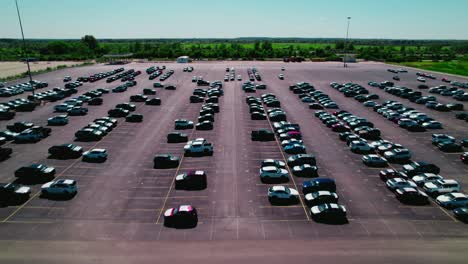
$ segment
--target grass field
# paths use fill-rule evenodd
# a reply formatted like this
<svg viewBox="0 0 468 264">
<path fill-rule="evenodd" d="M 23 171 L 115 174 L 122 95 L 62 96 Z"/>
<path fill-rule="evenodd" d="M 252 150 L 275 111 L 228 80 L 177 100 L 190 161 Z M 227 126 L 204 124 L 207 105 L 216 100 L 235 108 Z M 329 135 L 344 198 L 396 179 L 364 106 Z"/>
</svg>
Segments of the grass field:
<svg viewBox="0 0 468 264">
<path fill-rule="evenodd" d="M 0 78 L 4 78 L 17 75 L 23 73 L 27 71 L 27 67 L 26 63 L 22 62 L 0 62 Z M 62 65 L 70 66 L 80 64 L 83 62 L 73 61 L 42 61 L 38 62 L 30 62 L 31 71 L 35 71 L 44 70 L 48 68 L 55 68 Z"/>
<path fill-rule="evenodd" d="M 421 62 L 408 62 L 400 63 L 400 65 L 408 66 L 422 69 L 446 73 L 459 75 L 468 76 L 468 61 L 458 61 L 440 62 L 425 61 Z"/>
</svg>

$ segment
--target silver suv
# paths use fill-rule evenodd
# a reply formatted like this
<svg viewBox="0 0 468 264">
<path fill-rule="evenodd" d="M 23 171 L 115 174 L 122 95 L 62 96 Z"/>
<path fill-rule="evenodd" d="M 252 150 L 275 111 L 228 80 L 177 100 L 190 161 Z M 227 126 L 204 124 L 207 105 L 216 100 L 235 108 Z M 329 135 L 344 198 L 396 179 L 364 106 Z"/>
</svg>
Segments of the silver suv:
<svg viewBox="0 0 468 264">
<path fill-rule="evenodd" d="M 443 194 L 454 192 L 460 192 L 461 188 L 459 183 L 455 180 L 447 179 L 441 179 L 434 181 L 425 183 L 423 186 L 424 191 L 429 195 L 430 195 L 434 197 Z"/>
</svg>

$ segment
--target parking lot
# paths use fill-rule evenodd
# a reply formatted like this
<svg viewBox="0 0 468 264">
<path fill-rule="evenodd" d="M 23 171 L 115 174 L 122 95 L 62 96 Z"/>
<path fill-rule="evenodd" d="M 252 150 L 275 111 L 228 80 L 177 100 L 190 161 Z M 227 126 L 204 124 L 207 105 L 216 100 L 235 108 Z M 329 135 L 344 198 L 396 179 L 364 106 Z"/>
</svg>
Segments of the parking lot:
<svg viewBox="0 0 468 264">
<path fill-rule="evenodd" d="M 103 164 L 84 163 L 80 160 L 56 160 L 47 158 L 47 149 L 53 145 L 73 142 L 75 132 L 96 118 L 104 116 L 116 104 L 129 101 L 130 96 L 153 86 L 144 70 L 150 66 L 163 64 L 135 63 L 124 65 L 125 69 L 142 70 L 142 74 L 134 79 L 139 83 L 124 93 L 103 94 L 104 104 L 100 106 L 89 106 L 89 112 L 86 116 L 70 117 L 69 125 L 52 128 L 51 136 L 34 144 L 7 144 L 14 150 L 10 159 L 0 162 L 0 182 L 14 181 L 14 171 L 19 167 L 33 163 L 43 163 L 56 168 L 58 177 L 77 180 L 79 192 L 72 200 L 59 201 L 41 198 L 39 186 L 33 186 L 32 198 L 24 204 L 0 208 L 0 233 L 3 240 L 124 240 L 139 241 L 170 240 L 279 240 L 358 239 L 399 239 L 468 238 L 468 227 L 454 218 L 451 212 L 432 202 L 426 206 L 409 206 L 400 203 L 379 178 L 379 169 L 367 167 L 361 162 L 361 155 L 352 153 L 344 143 L 314 115 L 312 110 L 288 89 L 289 85 L 303 81 L 308 82 L 329 95 L 341 108 L 372 121 L 382 132 L 384 138 L 404 145 L 412 151 L 414 160 L 423 160 L 437 164 L 441 169 L 441 176 L 459 181 L 466 193 L 468 186 L 468 167 L 459 160 L 460 153 L 443 153 L 430 144 L 432 131 L 412 133 L 402 129 L 352 98 L 347 98 L 329 86 L 330 82 L 352 82 L 360 84 L 380 96 L 379 101 L 397 100 L 427 113 L 444 124 L 443 132 L 460 139 L 468 136 L 467 122 L 455 119 L 453 112 L 444 113 L 431 110 L 368 86 L 368 82 L 389 80 L 393 75 L 387 72 L 388 65 L 377 63 L 358 63 L 343 69 L 340 63 L 227 62 L 191 63 L 195 70 L 191 73 L 183 72 L 181 64 L 165 63 L 167 69 L 173 69 L 176 73 L 164 83 L 177 84 L 177 90 L 158 89 L 157 96 L 163 101 L 159 107 L 138 103 L 136 112 L 144 115 L 143 123 L 127 123 L 121 117 L 116 128 L 99 142 L 75 142 L 86 150 L 93 148 L 105 148 L 109 153 L 109 159 Z M 271 158 L 285 161 L 289 156 L 283 152 L 278 141 L 254 142 L 250 140 L 250 131 L 262 128 L 272 129 L 272 123 L 267 120 L 252 121 L 245 100 L 248 95 L 259 96 L 263 93 L 275 93 L 287 115 L 289 121 L 300 125 L 307 152 L 316 155 L 320 177 L 330 177 L 336 180 L 341 204 L 346 205 L 349 223 L 342 225 L 328 225 L 314 222 L 303 202 L 289 206 L 274 206 L 267 201 L 268 184 L 261 183 L 259 176 L 260 163 L 264 159 Z M 192 75 L 201 76 L 206 80 L 222 80 L 227 67 L 233 67 L 244 80 L 223 82 L 224 95 L 219 100 L 220 112 L 215 115 L 214 129 L 208 131 L 188 130 L 190 140 L 201 137 L 214 144 L 214 155 L 210 157 L 183 157 L 183 143 L 166 144 L 166 135 L 174 129 L 174 120 L 183 118 L 196 121 L 201 104 L 189 104 L 189 98 L 197 84 L 191 82 Z M 162 223 L 164 209 L 190 203 L 197 208 L 199 215 L 198 227 L 192 229 L 176 229 L 164 227 Z M 189 170 L 204 170 L 208 178 L 208 188 L 200 191 L 183 191 L 174 189 L 174 176 Z M 37 75 L 35 79 L 49 82 L 49 88 L 63 85 L 62 79 L 65 74 L 75 77 L 118 68 L 110 65 L 97 65 Z M 12 121 L 0 121 L 0 130 L 16 121 L 31 121 L 42 126 L 53 114 L 53 108 L 59 101 L 39 106 L 35 111 L 18 113 Z M 247 80 L 248 67 L 257 67 L 266 86 L 267 90 L 257 90 L 256 94 L 246 94 L 241 89 L 242 82 Z M 181 164 L 175 169 L 153 169 L 154 154 L 172 154 L 181 157 Z M 113 89 L 119 81 L 106 84 L 105 79 L 92 83 L 86 83 L 78 89 L 78 94 L 98 88 Z M 415 71 L 409 70 L 398 84 L 413 88 L 417 86 Z M 299 190 L 305 179 L 292 176 L 287 186 Z M 428 86 L 442 84 L 439 74 L 437 80 L 428 80 Z M 277 79 L 281 67 L 285 67 L 285 80 Z M 1 103 L 13 98 L 0 98 Z M 450 97 L 440 100 L 451 102 Z M 391 165 L 399 170 L 400 165 Z"/>
</svg>

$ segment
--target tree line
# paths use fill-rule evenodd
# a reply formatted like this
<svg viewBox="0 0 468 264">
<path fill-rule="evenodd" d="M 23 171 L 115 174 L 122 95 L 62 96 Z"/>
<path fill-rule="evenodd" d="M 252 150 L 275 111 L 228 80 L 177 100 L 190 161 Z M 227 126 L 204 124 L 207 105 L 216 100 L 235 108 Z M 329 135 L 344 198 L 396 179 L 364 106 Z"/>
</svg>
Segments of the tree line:
<svg viewBox="0 0 468 264">
<path fill-rule="evenodd" d="M 180 39 L 146 40 L 98 40 L 89 34 L 78 40 L 27 40 L 27 56 L 43 60 L 75 60 L 98 59 L 105 54 L 115 54 L 132 53 L 134 58 L 164 58 L 173 59 L 179 56 L 186 55 L 194 59 L 264 59 L 290 57 L 294 56 L 308 59 L 339 60 L 343 53 L 350 53 L 361 59 L 399 62 L 406 61 L 435 60 L 452 60 L 458 57 L 468 54 L 468 41 L 379 40 L 351 40 L 346 42 L 342 39 L 280 39 L 258 38 L 220 39 Z M 11 60 L 18 60 L 25 57 L 20 40 L 8 39 L 0 39 L 0 60 L 4 61 Z"/>
</svg>

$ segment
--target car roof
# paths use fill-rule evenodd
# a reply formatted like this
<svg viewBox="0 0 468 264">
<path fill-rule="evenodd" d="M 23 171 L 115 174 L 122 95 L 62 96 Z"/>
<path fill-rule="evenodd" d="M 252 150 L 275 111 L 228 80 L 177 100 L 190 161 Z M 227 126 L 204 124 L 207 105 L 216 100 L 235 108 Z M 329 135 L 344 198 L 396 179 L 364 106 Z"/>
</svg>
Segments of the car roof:
<svg viewBox="0 0 468 264">
<path fill-rule="evenodd" d="M 190 205 L 183 205 L 179 206 L 178 210 L 181 212 L 189 212 L 194 210 L 194 207 Z"/>
<path fill-rule="evenodd" d="M 106 149 L 96 148 L 91 150 L 93 152 L 106 152 Z"/>
<path fill-rule="evenodd" d="M 277 186 L 273 186 L 272 185 L 271 190 L 275 192 L 278 191 L 286 191 L 287 189 L 287 187 L 286 186 L 282 186 L 276 185 Z"/>
</svg>

